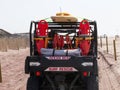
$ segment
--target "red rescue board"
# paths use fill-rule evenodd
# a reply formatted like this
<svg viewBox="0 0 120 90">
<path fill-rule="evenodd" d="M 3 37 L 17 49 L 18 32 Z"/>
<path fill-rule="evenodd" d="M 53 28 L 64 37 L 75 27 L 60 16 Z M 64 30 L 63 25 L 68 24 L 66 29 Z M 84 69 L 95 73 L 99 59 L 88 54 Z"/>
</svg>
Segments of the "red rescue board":
<svg viewBox="0 0 120 90">
<path fill-rule="evenodd" d="M 43 37 L 47 36 L 48 28 L 48 23 L 44 20 L 40 20 L 42 21 L 38 22 L 38 29 L 36 31 L 36 36 L 39 37 Z M 44 39 L 40 39 L 42 40 L 36 40 L 36 45 L 38 53 L 40 54 L 40 49 L 45 47 L 45 43 Z"/>
<path fill-rule="evenodd" d="M 86 20 L 82 20 L 81 24 L 80 22 L 79 35 L 90 35 L 90 25 L 88 21 Z M 88 40 L 84 40 L 80 41 L 80 47 L 82 51 L 82 55 L 87 55 L 89 53 L 90 45 L 90 41 Z"/>
</svg>

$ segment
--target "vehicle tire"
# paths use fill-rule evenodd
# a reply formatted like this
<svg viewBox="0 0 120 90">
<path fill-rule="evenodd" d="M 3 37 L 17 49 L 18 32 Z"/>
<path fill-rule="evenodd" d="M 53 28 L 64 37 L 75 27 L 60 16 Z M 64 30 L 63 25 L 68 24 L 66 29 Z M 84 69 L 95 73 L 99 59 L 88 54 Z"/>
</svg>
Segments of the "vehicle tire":
<svg viewBox="0 0 120 90">
<path fill-rule="evenodd" d="M 32 76 L 28 78 L 27 85 L 27 90 L 39 90 L 39 78 L 34 76 Z"/>
<path fill-rule="evenodd" d="M 90 76 L 87 81 L 87 90 L 99 90 L 98 83 L 98 77 L 93 75 L 94 76 Z"/>
</svg>

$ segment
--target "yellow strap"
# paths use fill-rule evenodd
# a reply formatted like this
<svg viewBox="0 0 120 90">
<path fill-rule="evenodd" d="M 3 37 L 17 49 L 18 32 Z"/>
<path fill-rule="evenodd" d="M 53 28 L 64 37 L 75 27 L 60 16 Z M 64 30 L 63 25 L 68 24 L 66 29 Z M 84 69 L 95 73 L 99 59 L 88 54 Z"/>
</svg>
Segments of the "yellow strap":
<svg viewBox="0 0 120 90">
<path fill-rule="evenodd" d="M 38 38 L 34 38 L 34 40 L 45 40 L 45 48 L 47 48 L 48 42 L 50 40 L 52 40 L 52 38 L 44 37 L 45 38 L 41 37 L 40 37 Z"/>
<path fill-rule="evenodd" d="M 34 40 L 45 40 L 42 38 L 34 38 Z"/>
<path fill-rule="evenodd" d="M 76 45 L 76 49 L 77 48 L 80 41 L 85 40 L 91 40 L 95 38 L 93 37 L 86 37 L 84 38 L 82 37 L 79 37 L 75 38 L 76 42 L 75 40 Z"/>
<path fill-rule="evenodd" d="M 79 40 L 91 40 L 95 38 L 93 37 L 86 37 L 84 38 L 82 37 L 78 37 L 74 39 Z"/>
</svg>

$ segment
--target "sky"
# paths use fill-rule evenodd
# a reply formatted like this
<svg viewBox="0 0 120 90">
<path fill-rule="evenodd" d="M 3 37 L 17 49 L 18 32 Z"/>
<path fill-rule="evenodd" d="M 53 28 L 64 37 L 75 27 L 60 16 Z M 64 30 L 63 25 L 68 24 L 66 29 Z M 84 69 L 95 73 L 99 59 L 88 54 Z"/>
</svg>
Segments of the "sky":
<svg viewBox="0 0 120 90">
<path fill-rule="evenodd" d="M 11 33 L 20 33 L 29 32 L 30 23 L 33 19 L 35 21 L 50 17 L 51 16 L 55 16 L 56 13 L 61 11 L 70 13 L 71 14 L 74 16 L 84 18 L 86 18 L 97 22 L 98 31 L 98 35 L 104 35 L 102 34 L 113 35 L 120 34 L 120 0 L 0 0 L 0 29 L 3 29 Z"/>
</svg>

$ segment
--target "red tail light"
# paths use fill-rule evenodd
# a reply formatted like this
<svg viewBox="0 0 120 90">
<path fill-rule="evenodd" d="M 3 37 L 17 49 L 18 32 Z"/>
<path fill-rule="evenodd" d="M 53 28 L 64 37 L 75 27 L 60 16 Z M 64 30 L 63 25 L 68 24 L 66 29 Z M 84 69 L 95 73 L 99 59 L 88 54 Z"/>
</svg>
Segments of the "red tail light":
<svg viewBox="0 0 120 90">
<path fill-rule="evenodd" d="M 36 73 L 36 76 L 40 76 L 41 74 L 40 70 L 39 72 L 38 70 Z"/>
<path fill-rule="evenodd" d="M 83 76 L 85 77 L 88 76 L 88 72 L 83 72 Z"/>
</svg>

